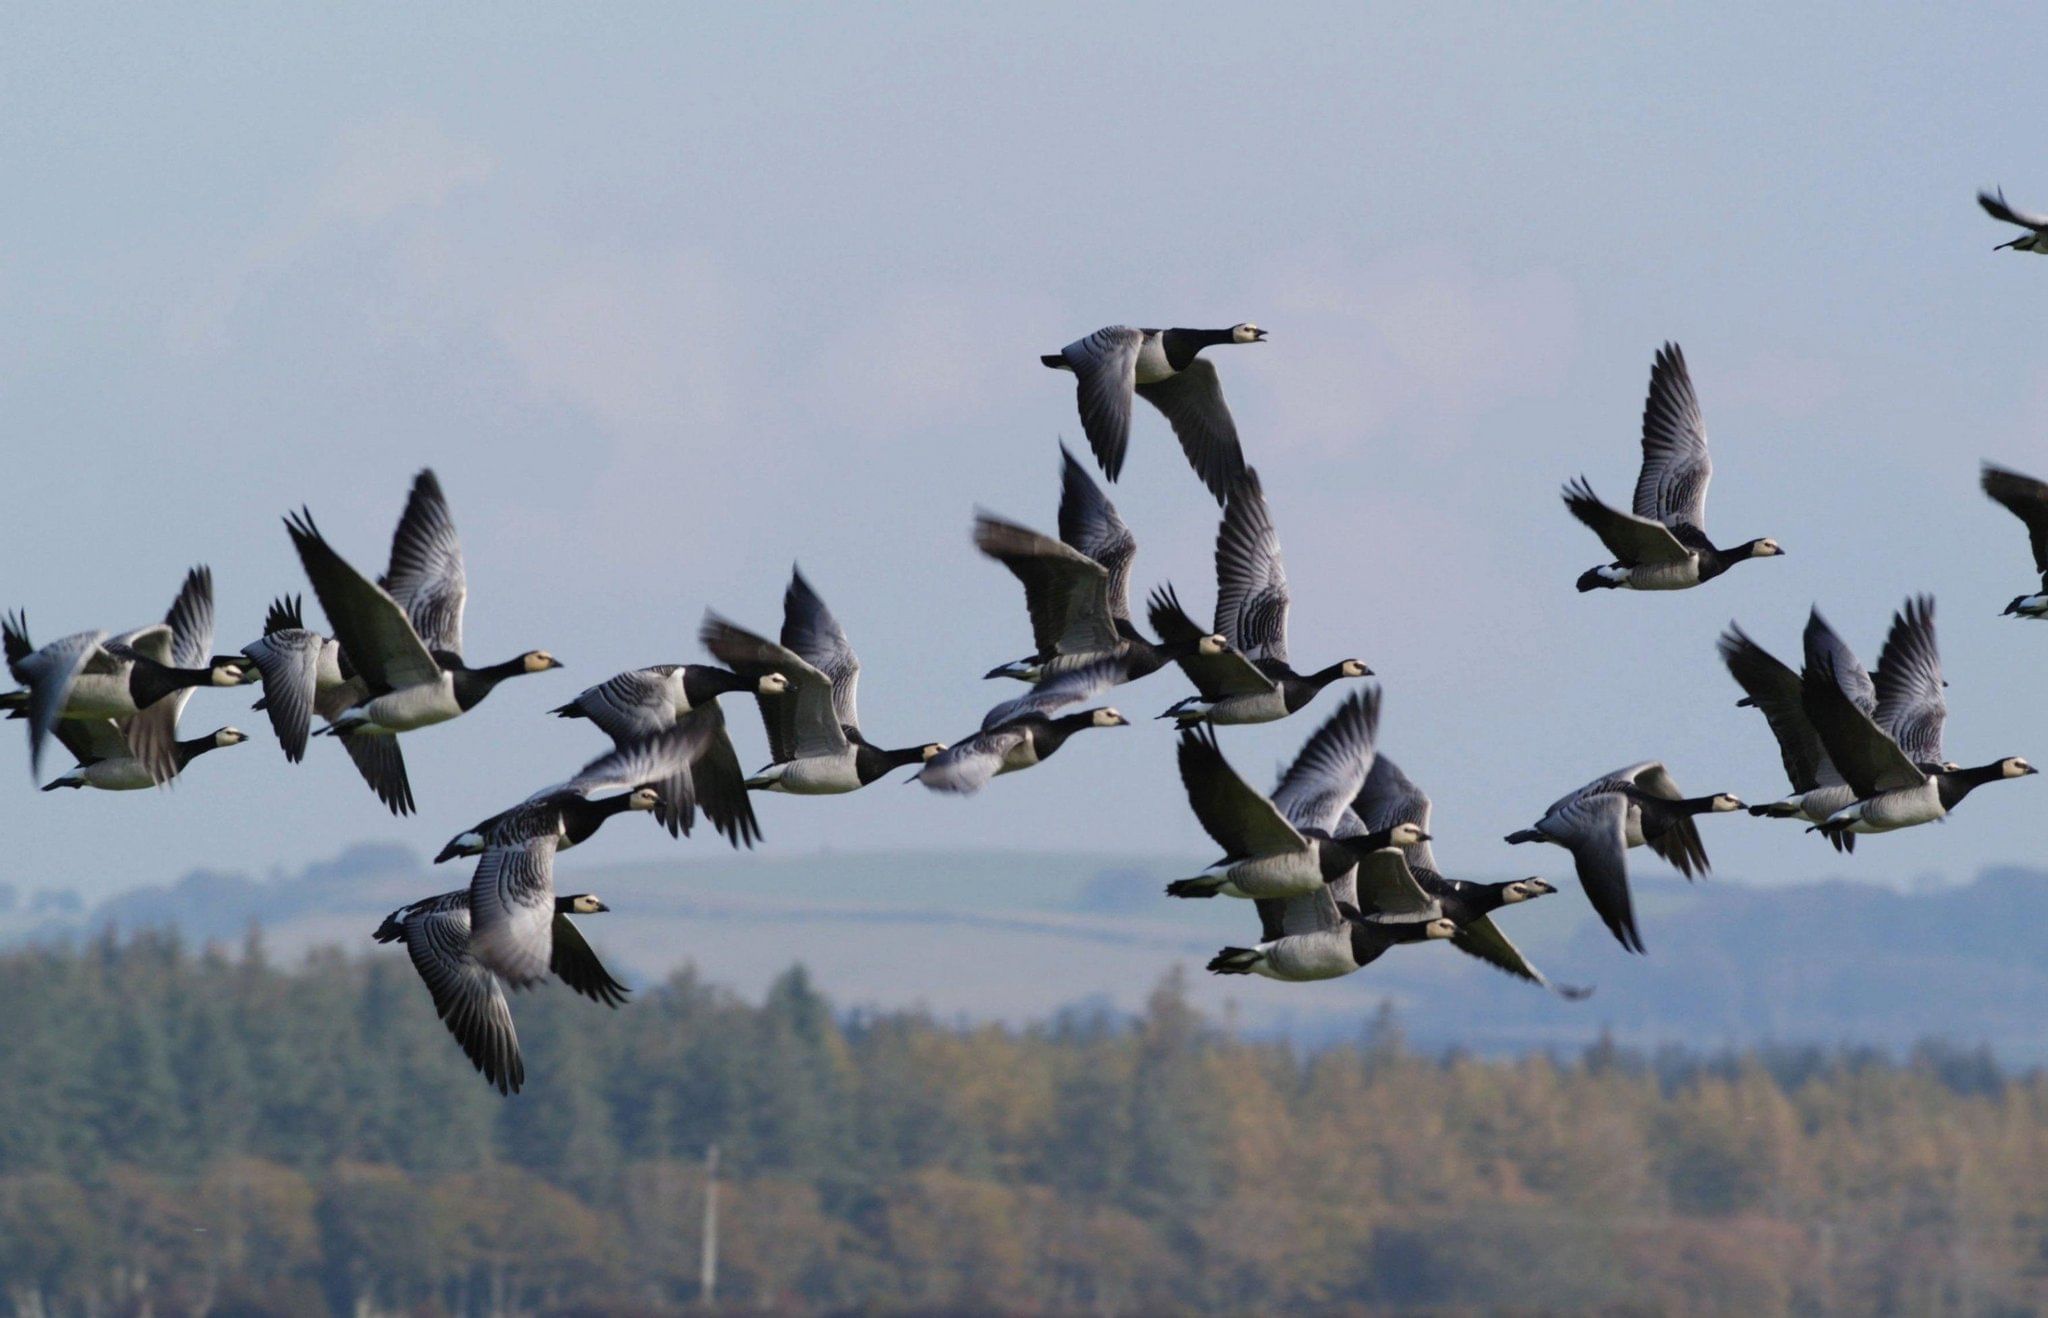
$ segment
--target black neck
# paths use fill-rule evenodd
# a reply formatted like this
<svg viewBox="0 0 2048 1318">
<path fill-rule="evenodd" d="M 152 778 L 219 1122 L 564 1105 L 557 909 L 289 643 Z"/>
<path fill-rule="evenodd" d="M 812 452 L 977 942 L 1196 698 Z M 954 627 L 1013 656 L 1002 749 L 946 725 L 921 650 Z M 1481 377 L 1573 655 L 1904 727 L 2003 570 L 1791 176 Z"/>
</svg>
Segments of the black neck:
<svg viewBox="0 0 2048 1318">
<path fill-rule="evenodd" d="M 1343 676 L 1343 660 L 1300 678 L 1318 689 L 1324 687 Z"/>
<path fill-rule="evenodd" d="M 1707 796 L 1698 798 L 1688 798 L 1669 803 L 1686 815 L 1697 815 L 1713 812 L 1716 796 Z"/>
<path fill-rule="evenodd" d="M 1361 860 L 1372 852 L 1393 846 L 1392 829 L 1388 828 L 1338 839 L 1338 844 L 1355 858 Z"/>
<path fill-rule="evenodd" d="M 754 690 L 758 681 L 727 669 L 711 665 L 690 664 L 686 667 L 684 678 L 685 695 L 693 706 L 709 702 L 724 694 Z"/>
<path fill-rule="evenodd" d="M 1175 328 L 1162 331 L 1162 347 L 1170 365 L 1176 371 L 1184 370 L 1205 347 L 1234 342 L 1234 331 L 1230 329 L 1215 330 Z"/>
<path fill-rule="evenodd" d="M 170 667 L 143 656 L 137 656 L 130 671 L 129 690 L 138 708 L 145 708 L 177 690 L 209 685 L 213 682 L 212 668 L 189 669 Z"/>
<path fill-rule="evenodd" d="M 1935 777 L 1944 808 L 1950 807 L 1961 800 L 1977 787 L 2004 778 L 2003 761 L 1997 761 L 1981 766 L 1938 773 Z"/>
<path fill-rule="evenodd" d="M 501 663 L 480 668 L 470 668 L 463 665 L 458 657 L 437 655 L 444 668 L 451 673 L 458 705 L 465 711 L 480 703 L 502 680 L 526 674 L 525 657 L 521 656 Z"/>
<path fill-rule="evenodd" d="M 198 756 L 217 748 L 218 742 L 210 735 L 202 738 L 177 741 L 175 748 L 176 762 L 181 769 Z"/>
</svg>

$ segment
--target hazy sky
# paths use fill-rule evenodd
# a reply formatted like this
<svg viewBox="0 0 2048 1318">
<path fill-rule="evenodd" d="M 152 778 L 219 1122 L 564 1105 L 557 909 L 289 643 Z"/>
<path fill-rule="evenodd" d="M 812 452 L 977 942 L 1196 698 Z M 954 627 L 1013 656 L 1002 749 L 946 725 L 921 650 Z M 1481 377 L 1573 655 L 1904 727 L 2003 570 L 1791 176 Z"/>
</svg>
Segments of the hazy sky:
<svg viewBox="0 0 2048 1318">
<path fill-rule="evenodd" d="M 255 637 L 272 594 L 306 587 L 278 519 L 303 501 L 358 565 L 380 565 L 412 471 L 439 469 L 469 554 L 471 659 L 548 647 L 568 669 L 506 686 L 471 717 L 406 738 L 420 816 L 394 821 L 329 745 L 287 767 L 246 692 L 195 696 L 188 734 L 233 721 L 258 740 L 201 762 L 175 793 L 33 793 L 19 745 L 0 804 L 6 880 L 107 891 L 205 865 L 268 870 L 374 837 L 421 848 L 572 769 L 604 742 L 543 711 L 622 667 L 700 657 L 692 637 L 705 606 L 772 630 L 790 561 L 802 561 L 862 652 L 864 726 L 883 744 L 959 737 L 1004 694 L 979 673 L 1030 648 L 1019 590 L 966 539 L 975 504 L 1052 529 L 1059 437 L 1080 441 L 1070 383 L 1036 358 L 1104 323 L 1267 326 L 1269 344 L 1214 353 L 1249 456 L 1265 475 L 1294 587 L 1293 654 L 1304 669 L 1357 654 L 1385 678 L 1383 743 L 1437 798 L 1440 857 L 1461 872 L 1569 872 L 1564 856 L 1501 843 L 1564 789 L 1631 759 L 1665 757 L 1684 788 L 1768 799 L 1785 790 L 1773 743 L 1713 655 L 1731 616 L 1788 660 L 1815 600 L 1868 660 L 1908 591 L 1937 592 L 1957 760 L 2048 754 L 2048 629 L 1995 616 L 2032 581 L 2020 526 L 1975 491 L 1980 456 L 2048 473 L 2047 261 L 1989 250 L 2010 235 L 1976 210 L 1973 189 L 2002 181 L 2017 204 L 2048 207 L 2036 120 L 2048 39 L 2032 10 L 1389 10 L 1164 7 L 333 8 L 9 12 L 0 44 L 0 439 L 11 496 L 0 529 L 5 604 L 26 607 L 38 638 L 159 617 L 188 563 L 215 566 L 225 649 Z M 1206 855 L 1156 714 L 1186 689 L 1171 671 L 1113 695 L 1137 728 L 1078 740 L 1054 763 L 962 802 L 889 783 L 843 799 L 758 801 L 771 849 L 1073 845 Z M 1573 578 L 1605 556 L 1556 498 L 1572 474 L 1626 503 L 1650 355 L 1667 336 L 1687 349 L 1716 449 L 1709 529 L 1725 542 L 1772 534 L 1789 552 L 1678 596 L 1575 595 Z M 1769 881 L 1843 872 L 1888 881 L 2037 857 L 2048 779 L 1983 790 L 1947 825 L 1869 841 L 1847 863 L 1788 823 L 1717 818 L 1703 828 L 1718 873 Z M 1215 512 L 1157 415 L 1141 407 L 1118 505 L 1140 538 L 1137 589 L 1168 579 L 1205 613 Z M 1261 782 L 1334 704 L 1224 740 Z M 689 856 L 648 827 L 601 838 L 607 857 Z M 744 760 L 766 760 L 757 719 L 734 704 Z"/>
</svg>

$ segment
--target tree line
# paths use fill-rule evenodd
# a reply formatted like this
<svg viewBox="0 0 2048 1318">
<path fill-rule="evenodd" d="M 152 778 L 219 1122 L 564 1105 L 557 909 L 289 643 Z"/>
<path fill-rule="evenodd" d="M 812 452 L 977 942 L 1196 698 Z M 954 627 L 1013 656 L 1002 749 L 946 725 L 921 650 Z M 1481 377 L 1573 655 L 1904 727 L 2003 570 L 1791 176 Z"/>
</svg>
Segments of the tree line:
<svg viewBox="0 0 2048 1318">
<path fill-rule="evenodd" d="M 616 1012 L 549 990 L 517 1003 L 530 1088 L 509 1102 L 488 1091 L 449 1044 L 405 958 L 318 953 L 292 969 L 270 964 L 255 936 L 237 952 L 190 949 L 166 934 L 90 941 L 0 954 L 0 1293 L 16 1315 L 669 1313 L 698 1306 L 705 1149 L 721 1148 L 719 1305 L 758 1311 L 1093 1312 L 1452 1309 L 2020 1313 L 2048 1308 L 2048 1079 L 2003 1071 L 1984 1051 L 1929 1045 L 1905 1059 L 1841 1050 L 1639 1054 L 1604 1043 L 1576 1055 L 1487 1058 L 1410 1050 L 1390 1015 L 1363 1023 L 1356 1043 L 1310 1051 L 1232 1035 L 1194 1012 L 1170 974 L 1135 1018 L 1074 1011 L 1027 1030 L 837 1012 L 797 967 L 756 1006 L 682 972 Z"/>
</svg>

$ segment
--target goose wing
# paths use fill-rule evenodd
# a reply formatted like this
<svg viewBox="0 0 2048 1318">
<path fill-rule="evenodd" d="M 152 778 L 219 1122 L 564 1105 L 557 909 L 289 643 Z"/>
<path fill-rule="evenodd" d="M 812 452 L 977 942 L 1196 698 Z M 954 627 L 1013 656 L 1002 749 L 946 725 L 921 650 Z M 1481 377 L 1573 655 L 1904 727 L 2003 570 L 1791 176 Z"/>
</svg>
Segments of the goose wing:
<svg viewBox="0 0 2048 1318">
<path fill-rule="evenodd" d="M 1356 832 L 1367 833 L 1390 829 L 1404 823 L 1412 824 L 1427 834 L 1430 830 L 1432 807 L 1430 798 L 1385 754 L 1375 754 L 1363 785 L 1350 806 Z M 1423 840 L 1403 849 L 1411 866 L 1439 873 L 1429 840 Z"/>
<path fill-rule="evenodd" d="M 1156 407 L 1168 420 L 1190 464 L 1220 504 L 1226 500 L 1235 481 L 1246 471 L 1238 434 L 1220 387 L 1220 378 L 1213 364 L 1199 356 L 1186 368 L 1159 382 L 1133 384 L 1134 392 Z"/>
<path fill-rule="evenodd" d="M 398 736 L 345 736 L 339 740 L 359 774 L 377 797 L 394 815 L 414 814 L 415 806 Z M 314 710 L 329 723 L 368 695 L 367 684 L 358 676 L 314 695 Z M 340 656 L 345 672 L 347 655 Z"/>
<path fill-rule="evenodd" d="M 2048 483 L 1986 462 L 1980 475 L 1983 492 L 2018 517 L 2026 526 L 2036 569 L 2041 573 L 2044 589 L 2048 589 Z"/>
<path fill-rule="evenodd" d="M 1350 900 L 1352 879 L 1348 877 L 1335 884 L 1326 885 L 1313 893 L 1281 899 L 1272 898 L 1256 899 L 1254 904 L 1261 922 L 1261 942 L 1271 942 L 1286 937 L 1325 932 L 1342 927 L 1344 921 L 1338 902 Z"/>
<path fill-rule="evenodd" d="M 1744 703 L 1754 706 L 1764 715 L 1778 745 L 1785 773 L 1795 792 L 1810 791 L 1835 772 L 1818 735 L 1803 709 L 1800 676 L 1753 641 L 1740 627 L 1732 623 L 1719 639 L 1719 652 L 1730 673 L 1745 693 Z"/>
<path fill-rule="evenodd" d="M 1374 759 L 1376 727 L 1379 714 L 1379 691 L 1375 688 L 1352 693 L 1312 735 L 1285 772 L 1272 795 L 1271 803 L 1296 829 L 1328 834 L 1336 828 L 1343 813 L 1361 790 Z"/>
<path fill-rule="evenodd" d="M 1250 660 L 1287 662 L 1287 625 L 1290 599 L 1277 536 L 1256 470 L 1248 468 L 1230 488 L 1215 546 L 1215 561 L 1218 589 L 1215 632 L 1222 634 Z"/>
<path fill-rule="evenodd" d="M 781 643 L 830 678 L 833 703 L 839 725 L 858 729 L 857 688 L 860 664 L 843 628 L 800 571 L 793 569 L 791 581 L 785 593 Z"/>
<path fill-rule="evenodd" d="M 163 661 L 188 670 L 207 666 L 211 658 L 215 628 L 214 584 L 209 567 L 202 565 L 190 569 L 163 622 L 167 652 Z M 177 748 L 177 725 L 193 689 L 181 687 L 153 703 L 126 722 L 124 731 L 129 747 L 155 783 L 160 785 L 175 777 L 180 770 Z"/>
<path fill-rule="evenodd" d="M 543 796 L 565 793 L 592 799 L 651 785 L 656 787 L 662 800 L 654 813 L 672 835 L 687 833 L 694 822 L 696 805 L 691 768 L 723 728 L 722 717 L 714 704 L 687 714 L 665 730 L 628 743 L 590 761 L 571 780 Z"/>
<path fill-rule="evenodd" d="M 1137 361 L 1145 336 L 1141 329 L 1110 325 L 1066 346 L 1059 355 L 1076 376 L 1078 409 L 1085 434 L 1106 477 L 1114 483 L 1118 478 L 1127 452 Z"/>
<path fill-rule="evenodd" d="M 1514 976 L 1548 989 L 1567 1000 L 1580 1000 L 1592 994 L 1591 988 L 1552 983 L 1529 961 L 1487 915 L 1459 927 L 1451 942 L 1460 950 Z"/>
<path fill-rule="evenodd" d="M 708 612 L 700 629 L 700 642 L 726 666 L 754 679 L 771 672 L 783 674 L 791 685 L 780 695 L 759 694 L 757 698 L 775 762 L 843 753 L 849 744 L 834 704 L 834 683 L 829 676 L 791 650 Z"/>
<path fill-rule="evenodd" d="M 1125 670 L 1121 656 L 1106 656 L 1057 672 L 1040 680 L 1024 695 L 1005 701 L 990 709 L 982 722 L 982 729 L 988 732 L 1027 715 L 1050 716 L 1089 700 L 1122 681 Z"/>
<path fill-rule="evenodd" d="M 1605 792 L 1572 799 L 1553 815 L 1552 826 L 1571 852 L 1580 883 L 1597 914 L 1625 949 L 1641 954 L 1645 949 L 1636 925 L 1626 866 L 1626 825 L 1628 800 L 1618 792 Z"/>
<path fill-rule="evenodd" d="M 273 630 L 241 650 L 259 672 L 263 688 L 263 706 L 287 758 L 296 763 L 304 758 L 317 691 L 320 659 L 325 643 L 324 638 L 301 627 Z"/>
<path fill-rule="evenodd" d="M 1563 499 L 1572 515 L 1593 530 L 1617 561 L 1630 565 L 1682 562 L 1693 554 L 1673 534 L 1670 527 L 1654 519 L 1632 515 L 1606 505 L 1594 493 L 1582 475 L 1565 485 Z"/>
<path fill-rule="evenodd" d="M 1025 727 L 1012 725 L 985 730 L 939 753 L 926 763 L 913 778 L 932 790 L 965 795 L 980 791 L 1000 771 L 1007 756 L 1022 743 L 1027 734 Z"/>
<path fill-rule="evenodd" d="M 2005 201 L 2000 187 L 1995 193 L 1982 191 L 1978 192 L 1978 200 L 1983 209 L 1995 219 L 2039 231 L 2048 229 L 2048 216 L 2016 209 Z"/>
<path fill-rule="evenodd" d="M 1882 791 L 1919 785 L 1927 779 L 1893 737 L 1869 714 L 1860 709 L 1844 691 L 1833 670 L 1833 655 L 1818 645 L 1809 653 L 1802 677 L 1802 704 L 1835 766 L 1858 797 L 1869 797 Z"/>
<path fill-rule="evenodd" d="M 616 742 L 623 742 L 654 734 L 672 725 L 675 719 L 674 702 L 670 692 L 670 680 L 678 665 L 662 665 L 622 672 L 581 692 L 565 709 L 579 713 Z"/>
<path fill-rule="evenodd" d="M 1642 422 L 1642 465 L 1634 494 L 1633 514 L 1668 525 L 1686 525 L 1705 531 L 1704 507 L 1712 466 L 1703 419 L 1681 348 L 1667 341 L 1655 356 Z"/>
<path fill-rule="evenodd" d="M 523 1062 L 511 1013 L 501 981 L 470 953 L 471 921 L 467 891 L 447 894 L 415 905 L 403 920 L 406 946 L 414 968 L 429 990 L 440 1018 L 478 1071 L 502 1093 L 517 1093 L 524 1082 Z"/>
<path fill-rule="evenodd" d="M 1205 831 L 1232 859 L 1304 850 L 1306 840 L 1270 800 L 1248 785 L 1222 755 L 1212 732 L 1204 726 L 1181 733 L 1178 751 L 1179 772 L 1191 807 Z"/>
<path fill-rule="evenodd" d="M 1645 829 L 1645 843 L 1652 852 L 1676 868 L 1689 880 L 1711 868 L 1694 817 L 1683 815 L 1673 820 L 1665 830 L 1653 836 Z M 1606 780 L 1625 796 L 1637 795 L 1678 802 L 1684 795 L 1662 762 L 1646 760 L 1617 771 Z"/>
<path fill-rule="evenodd" d="M 1941 763 L 1946 759 L 1942 744 L 1947 709 L 1934 621 L 1934 600 L 1924 595 L 1909 599 L 1901 612 L 1895 613 L 1892 626 L 1881 651 L 1875 681 L 1877 696 L 1874 718 L 1914 763 Z"/>
<path fill-rule="evenodd" d="M 286 517 L 287 529 L 339 643 L 358 674 L 366 680 L 371 695 L 439 681 L 443 672 L 394 596 L 361 574 L 335 551 L 317 529 L 307 510 Z"/>
<path fill-rule="evenodd" d="M 59 719 L 53 730 L 54 735 L 82 766 L 109 760 L 127 758 L 131 752 L 119 726 L 112 719 Z"/>
<path fill-rule="evenodd" d="M 1214 701 L 1230 695 L 1264 693 L 1274 689 L 1274 680 L 1236 648 L 1212 655 L 1189 649 L 1175 661 L 1205 699 Z M 1148 601 L 1148 620 L 1164 646 L 1188 646 L 1205 634 L 1181 606 L 1172 586 L 1155 589 Z"/>
<path fill-rule="evenodd" d="M 623 1005 L 630 991 L 627 987 L 610 975 L 576 924 L 566 913 L 558 911 L 553 918 L 551 971 L 574 992 L 613 1008 Z"/>
<path fill-rule="evenodd" d="M 102 651 L 101 644 L 107 634 L 97 631 L 74 633 L 36 650 L 28 651 L 24 616 L 16 613 L 7 620 L 6 644 L 11 674 L 29 690 L 25 713 L 29 723 L 31 774 L 38 777 L 42 747 L 61 716 L 75 680 Z"/>
<path fill-rule="evenodd" d="M 463 556 L 451 514 L 435 473 L 425 468 L 417 474 L 392 540 L 389 568 L 380 584 L 403 609 L 412 627 L 431 652 L 461 655 L 462 627 L 467 589 Z"/>
<path fill-rule="evenodd" d="M 725 726 L 724 713 L 715 701 L 707 706 L 707 721 L 716 729 L 688 772 L 690 790 L 716 831 L 736 847 L 750 847 L 763 837 L 745 783 L 746 776 Z"/>
<path fill-rule="evenodd" d="M 1100 564 L 1108 574 L 1106 597 L 1111 618 L 1129 620 L 1129 581 L 1138 542 L 1107 496 L 1063 442 L 1062 447 L 1062 493 L 1058 515 L 1060 540 Z"/>
<path fill-rule="evenodd" d="M 1441 905 L 1417 882 L 1402 849 L 1388 846 L 1369 853 L 1360 863 L 1356 877 L 1358 906 L 1369 914 L 1397 918 L 1403 921 L 1433 919 L 1441 914 Z"/>
<path fill-rule="evenodd" d="M 1087 654 L 1115 649 L 1123 643 L 1110 607 L 1110 569 L 1075 547 L 987 513 L 977 513 L 973 535 L 975 546 L 985 555 L 1003 564 L 1024 587 L 1038 655 Z"/>
<path fill-rule="evenodd" d="M 518 988 L 528 986 L 546 976 L 551 965 L 554 904 L 552 865 L 558 842 L 557 822 L 546 809 L 521 809 L 496 826 L 474 872 L 469 892 L 472 923 L 471 950 L 479 961 Z"/>
</svg>

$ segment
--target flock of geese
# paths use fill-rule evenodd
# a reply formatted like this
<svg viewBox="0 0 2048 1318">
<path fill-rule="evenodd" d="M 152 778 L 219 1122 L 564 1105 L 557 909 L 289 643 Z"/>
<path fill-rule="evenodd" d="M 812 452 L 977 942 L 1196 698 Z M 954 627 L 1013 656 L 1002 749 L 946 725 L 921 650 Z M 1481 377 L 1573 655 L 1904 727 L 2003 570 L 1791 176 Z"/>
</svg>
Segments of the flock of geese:
<svg viewBox="0 0 2048 1318">
<path fill-rule="evenodd" d="M 1303 982 L 1351 974 L 1399 944 L 1436 940 L 1570 999 L 1589 990 L 1547 981 L 1495 921 L 1502 909 L 1558 891 L 1539 877 L 1492 884 L 1448 878 L 1431 851 L 1431 799 L 1377 746 L 1381 691 L 1359 687 L 1339 702 L 1268 793 L 1255 788 L 1225 757 L 1216 729 L 1288 719 L 1331 686 L 1373 675 L 1356 657 L 1298 671 L 1286 642 L 1292 603 L 1275 526 L 1257 471 L 1247 466 L 1208 348 L 1265 342 L 1265 331 L 1242 323 L 1222 330 L 1104 328 L 1041 360 L 1075 376 L 1081 425 L 1102 472 L 1114 482 L 1124 467 L 1136 397 L 1163 413 L 1193 469 L 1220 504 L 1213 625 L 1198 625 L 1169 583 L 1146 597 L 1144 631 L 1129 607 L 1136 539 L 1088 468 L 1062 445 L 1057 537 L 982 511 L 972 541 L 1022 585 L 1034 648 L 986 674 L 1025 685 L 962 739 L 884 748 L 864 733 L 856 704 L 861 665 L 845 630 L 801 570 L 792 572 L 775 640 L 710 611 L 698 639 L 718 664 L 670 663 L 618 673 L 550 712 L 589 723 L 612 744 L 574 774 L 455 834 L 434 859 L 475 858 L 469 884 L 394 910 L 373 937 L 405 945 L 443 1021 L 485 1079 L 504 1094 L 519 1090 L 525 1073 L 507 993 L 554 977 L 611 1007 L 627 999 L 573 919 L 609 910 L 594 894 L 556 894 L 554 859 L 621 813 L 647 812 L 672 835 L 690 834 L 700 814 L 737 848 L 761 839 L 752 793 L 853 793 L 904 767 L 929 790 L 966 795 L 1048 760 L 1078 734 L 1129 722 L 1097 697 L 1172 665 L 1193 689 L 1160 714 L 1178 729 L 1178 768 L 1193 815 L 1223 856 L 1165 889 L 1173 899 L 1248 898 L 1259 917 L 1259 940 L 1219 951 L 1209 970 Z M 376 797 L 396 815 L 416 810 L 401 738 L 472 712 L 503 682 L 561 667 L 544 649 L 478 667 L 463 656 L 466 571 L 454 521 L 437 475 L 424 469 L 412 484 L 383 574 L 372 579 L 336 550 L 303 508 L 284 522 L 330 631 L 309 629 L 300 597 L 277 598 L 259 636 L 234 653 L 216 654 L 212 573 L 192 568 L 162 622 L 122 632 L 83 630 L 36 648 L 20 612 L 0 624 L 15 691 L 0 694 L 0 708 L 26 722 L 34 778 L 53 735 L 77 762 L 42 787 L 129 791 L 171 782 L 200 756 L 249 739 L 233 726 L 181 740 L 177 725 L 194 690 L 261 682 L 263 708 L 287 761 L 301 762 L 314 735 L 335 740 Z M 1732 624 L 1718 642 L 1725 665 L 1777 740 L 1791 794 L 1752 808 L 1728 793 L 1686 797 L 1662 761 L 1633 763 L 1568 792 L 1508 839 L 1567 849 L 1590 904 L 1626 950 L 1644 951 L 1631 903 L 1626 852 L 1645 845 L 1689 878 L 1709 868 L 1696 820 L 1719 812 L 1801 820 L 1846 852 L 1858 837 L 1941 820 L 1979 785 L 2036 772 L 2019 756 L 1963 768 L 1942 750 L 1946 706 L 1931 598 L 1907 600 L 1869 672 L 1815 609 L 1796 671 Z M 1578 578 L 1578 590 L 1678 590 L 1701 586 L 1740 563 L 1783 553 L 1768 536 L 1721 548 L 1706 533 L 1705 500 L 1712 467 L 1700 405 L 1682 352 L 1668 343 L 1655 356 L 1641 430 L 1642 462 L 1629 511 L 1602 502 L 1582 476 L 1563 487 L 1564 504 L 1613 557 Z M 2048 619 L 2048 483 L 1986 464 L 1983 491 L 2025 522 L 2042 589 L 2013 599 L 2006 614 Z M 772 762 L 748 775 L 727 732 L 720 697 L 740 694 L 758 703 Z M 2005 247 L 2048 252 L 2048 222 L 1981 195 L 1986 210 L 2029 231 Z"/>
</svg>

